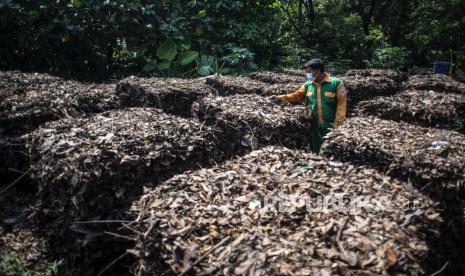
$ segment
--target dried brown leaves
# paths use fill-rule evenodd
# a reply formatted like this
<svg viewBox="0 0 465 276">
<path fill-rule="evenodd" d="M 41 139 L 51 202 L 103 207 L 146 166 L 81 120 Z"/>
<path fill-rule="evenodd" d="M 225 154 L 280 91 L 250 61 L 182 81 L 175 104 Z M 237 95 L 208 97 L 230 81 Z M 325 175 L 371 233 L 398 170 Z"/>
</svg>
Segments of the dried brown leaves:
<svg viewBox="0 0 465 276">
<path fill-rule="evenodd" d="M 376 77 L 389 78 L 397 82 L 402 82 L 407 80 L 407 74 L 396 70 L 384 69 L 362 69 L 360 70 L 350 70 L 345 73 L 345 76 L 354 76 L 362 78 L 367 77 Z"/>
<path fill-rule="evenodd" d="M 117 202 L 130 202 L 132 196 L 141 194 L 143 185 L 155 184 L 158 179 L 166 177 L 174 173 L 203 164 L 211 164 L 223 158 L 215 135 L 216 131 L 195 121 L 166 114 L 156 109 L 142 108 L 133 108 L 123 110 L 109 111 L 89 118 L 67 119 L 49 123 L 29 135 L 30 142 L 28 146 L 33 162 L 37 162 L 31 176 L 38 181 L 45 203 L 50 196 L 47 208 L 59 213 L 62 208 L 53 208 L 54 204 L 71 209 L 66 211 L 71 218 L 77 212 L 80 219 L 96 216 L 105 216 L 105 211 L 112 210 Z"/>
<path fill-rule="evenodd" d="M 264 88 L 269 85 L 262 82 L 253 80 L 247 77 L 242 77 L 220 76 L 212 76 L 206 78 L 206 84 L 216 89 L 218 95 L 224 96 L 234 94 L 261 94 Z"/>
<path fill-rule="evenodd" d="M 431 200 L 406 185 L 382 175 L 373 170 L 348 164 L 329 162 L 312 154 L 278 147 L 268 147 L 211 169 L 204 169 L 179 175 L 159 185 L 133 206 L 133 212 L 139 217 L 136 224 L 139 228 L 138 245 L 134 253 L 140 257 L 139 269 L 146 273 L 159 273 L 159 257 L 168 264 L 174 272 L 179 273 L 191 270 L 197 274 L 248 274 L 252 275 L 289 274 L 294 275 L 329 274 L 387 274 L 388 269 L 406 273 L 417 274 L 422 272 L 421 265 L 428 250 L 425 233 L 429 231 L 434 232 L 441 220 Z M 270 201 L 265 205 L 263 200 L 270 196 L 284 198 L 289 195 L 316 199 L 319 195 L 334 198 L 347 198 L 354 196 L 376 199 L 385 198 L 388 204 L 379 210 L 370 203 L 358 212 L 352 212 L 347 209 L 310 212 L 300 200 L 288 206 L 287 211 L 279 210 L 279 205 Z M 414 201 L 421 205 L 422 209 L 408 208 Z M 429 234 L 431 240 L 435 235 Z"/>
<path fill-rule="evenodd" d="M 115 93 L 115 86 L 111 84 L 85 84 L 73 81 L 68 81 L 53 78 L 49 79 L 45 75 L 45 81 L 35 82 L 35 77 L 28 81 L 24 80 L 18 88 L 21 92 L 11 94 L 0 102 L 0 123 L 4 127 L 4 131 L 10 133 L 23 133 L 37 127 L 41 124 L 47 121 L 70 117 L 78 117 L 90 113 L 102 112 L 121 107 Z M 30 77 L 25 74 L 25 78 Z"/>
<path fill-rule="evenodd" d="M 49 259 L 48 253 L 47 240 L 42 237 L 38 237 L 34 232 L 29 229 L 16 229 L 13 231 L 3 234 L 0 228 L 0 250 L 2 258 L 17 258 L 16 263 L 11 259 L 10 267 L 4 266 L 0 267 L 0 271 L 5 275 L 9 275 L 6 273 L 18 273 L 20 272 L 24 275 L 35 273 L 45 275 L 49 271 L 50 262 L 55 261 Z M 18 267 L 24 268 L 28 271 L 19 271 Z M 15 271 L 8 271 L 13 268 Z"/>
<path fill-rule="evenodd" d="M 460 94 L 442 93 L 431 91 L 427 91 L 409 90 L 390 97 L 381 97 L 368 101 L 360 102 L 357 108 L 361 115 L 374 115 L 388 120 L 403 121 L 428 127 L 432 127 L 454 129 L 465 131 L 465 96 Z"/>
<path fill-rule="evenodd" d="M 360 101 L 372 99 L 378 96 L 387 96 L 395 94 L 401 90 L 401 84 L 395 81 L 389 77 L 377 76 L 365 76 L 351 75 L 347 76 L 345 75 L 341 77 L 341 78 L 346 86 L 349 90 L 348 99 L 349 106 L 354 106 Z"/>
<path fill-rule="evenodd" d="M 46 74 L 32 73 L 23 73 L 19 71 L 0 71 L 0 100 L 13 96 L 17 96 L 22 94 L 34 88 L 50 84 L 56 82 L 60 81 L 64 81 L 63 79 Z"/>
<path fill-rule="evenodd" d="M 236 150 L 249 149 L 257 149 L 263 145 L 280 143 L 289 146 L 298 146 L 302 147 L 308 143 L 309 131 L 309 115 L 303 105 L 293 106 L 286 104 L 278 104 L 274 102 L 270 98 L 253 95 L 235 95 L 226 97 L 206 97 L 201 99 L 193 105 L 193 113 L 200 121 L 204 121 L 211 125 L 217 125 L 223 129 L 227 137 L 235 146 Z"/>
<path fill-rule="evenodd" d="M 348 120 L 342 125 L 328 135 L 327 139 L 322 148 L 322 155 L 340 160 L 369 165 L 383 171 L 387 171 L 390 175 L 406 179 L 407 178 L 420 185 L 432 183 L 436 186 L 445 186 L 456 189 L 463 186 L 465 179 L 465 136 L 456 132 L 422 127 L 369 117 L 355 117 Z"/>
<path fill-rule="evenodd" d="M 432 90 L 440 92 L 458 93 L 465 94 L 465 84 L 455 80 L 451 77 L 446 75 L 440 74 L 429 74 L 427 75 L 416 75 L 410 76 L 409 81 L 405 84 L 408 88 L 412 89 L 421 90 Z"/>
<path fill-rule="evenodd" d="M 236 94 L 252 94 L 265 96 L 270 95 L 276 95 L 285 94 L 293 92 L 299 88 L 303 83 L 292 83 L 294 82 L 286 83 L 280 83 L 270 84 L 259 81 L 246 77 L 217 76 L 207 77 L 205 83 L 210 86 L 216 89 L 218 95 L 225 96 Z"/>
<path fill-rule="evenodd" d="M 249 78 L 267 83 L 272 84 L 284 84 L 289 83 L 293 84 L 296 86 L 302 85 L 306 80 L 304 71 L 302 74 L 296 75 L 290 75 L 282 73 L 266 72 L 255 72 L 248 75 Z"/>
<path fill-rule="evenodd" d="M 201 79 L 187 79 L 165 78 L 144 78 L 130 77 L 120 81 L 116 88 L 116 92 L 123 106 L 144 107 L 156 107 L 161 109 L 166 112 L 173 113 L 179 115 L 190 115 L 190 106 L 195 100 L 206 95 L 214 93 L 213 89 L 205 84 Z"/>
</svg>

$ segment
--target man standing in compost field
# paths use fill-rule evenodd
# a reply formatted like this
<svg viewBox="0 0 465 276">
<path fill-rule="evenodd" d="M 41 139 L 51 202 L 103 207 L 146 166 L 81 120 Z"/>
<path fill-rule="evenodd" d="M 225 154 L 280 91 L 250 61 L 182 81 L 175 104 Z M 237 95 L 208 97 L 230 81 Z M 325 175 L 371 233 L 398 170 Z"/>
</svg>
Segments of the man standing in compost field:
<svg viewBox="0 0 465 276">
<path fill-rule="evenodd" d="M 304 67 L 307 74 L 307 81 L 297 90 L 293 93 L 277 96 L 276 99 L 280 101 L 284 101 L 292 103 L 300 102 L 306 100 L 311 116 L 311 145 L 312 151 L 318 153 L 322 144 L 324 136 L 329 132 L 331 128 L 335 128 L 341 124 L 345 119 L 346 113 L 347 91 L 342 80 L 331 76 L 324 71 L 324 63 L 319 59 L 313 59 L 305 63 Z"/>
</svg>

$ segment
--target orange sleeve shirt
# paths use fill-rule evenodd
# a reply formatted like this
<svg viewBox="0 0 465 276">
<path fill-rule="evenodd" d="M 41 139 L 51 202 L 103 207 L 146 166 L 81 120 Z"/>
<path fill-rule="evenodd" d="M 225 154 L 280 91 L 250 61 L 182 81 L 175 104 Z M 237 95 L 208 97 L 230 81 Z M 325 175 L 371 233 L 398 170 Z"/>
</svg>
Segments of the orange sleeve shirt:
<svg viewBox="0 0 465 276">
<path fill-rule="evenodd" d="M 302 85 L 301 87 L 294 92 L 289 94 L 285 94 L 284 98 L 287 102 L 294 103 L 300 102 L 304 100 L 305 100 L 305 85 Z"/>
</svg>

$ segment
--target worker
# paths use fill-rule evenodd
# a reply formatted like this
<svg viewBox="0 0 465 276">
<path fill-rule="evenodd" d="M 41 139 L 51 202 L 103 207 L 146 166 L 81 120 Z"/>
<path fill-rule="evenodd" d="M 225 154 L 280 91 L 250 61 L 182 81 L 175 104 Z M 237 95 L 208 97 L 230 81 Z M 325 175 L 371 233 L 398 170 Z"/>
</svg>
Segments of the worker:
<svg viewBox="0 0 465 276">
<path fill-rule="evenodd" d="M 292 93 L 278 96 L 274 100 L 295 103 L 305 100 L 311 115 L 311 150 L 318 154 L 325 135 L 329 133 L 330 129 L 338 127 L 346 118 L 346 113 L 347 91 L 343 83 L 340 79 L 330 76 L 324 69 L 324 63 L 319 59 L 313 59 L 305 63 L 304 67 L 307 74 L 307 80 L 299 89 Z"/>
</svg>

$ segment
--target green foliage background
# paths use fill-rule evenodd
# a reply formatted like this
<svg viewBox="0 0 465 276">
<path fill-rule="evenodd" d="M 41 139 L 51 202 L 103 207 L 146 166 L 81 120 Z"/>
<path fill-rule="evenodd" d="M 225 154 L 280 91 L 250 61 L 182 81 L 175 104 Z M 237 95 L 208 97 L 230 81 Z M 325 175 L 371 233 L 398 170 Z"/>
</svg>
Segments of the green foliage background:
<svg viewBox="0 0 465 276">
<path fill-rule="evenodd" d="M 453 62 L 453 72 L 462 73 L 465 67 L 465 0 L 433 0 L 429 1 L 411 0 L 351 0 L 337 1 L 333 0 L 245 1 L 223 0 L 212 1 L 204 0 L 159 1 L 111 0 L 100 1 L 86 0 L 49 1 L 39 0 L 0 0 L 0 70 L 19 69 L 29 71 L 49 72 L 70 77 L 100 80 L 134 74 L 142 74 L 177 77 L 191 77 L 218 73 L 227 74 L 238 74 L 260 69 L 267 70 L 279 67 L 298 67 L 305 60 L 315 57 L 324 58 L 332 68 L 361 68 L 365 67 L 404 68 L 414 65 L 430 67 L 434 60 L 441 58 Z"/>
</svg>

